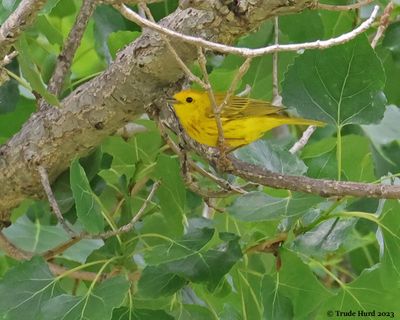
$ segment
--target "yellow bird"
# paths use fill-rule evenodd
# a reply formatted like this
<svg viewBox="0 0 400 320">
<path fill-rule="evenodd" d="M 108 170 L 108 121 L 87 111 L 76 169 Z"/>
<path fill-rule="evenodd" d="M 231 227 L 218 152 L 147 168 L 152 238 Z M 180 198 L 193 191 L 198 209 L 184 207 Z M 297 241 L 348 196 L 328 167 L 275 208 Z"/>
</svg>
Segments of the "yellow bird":
<svg viewBox="0 0 400 320">
<path fill-rule="evenodd" d="M 222 110 L 220 118 L 222 123 L 225 145 L 233 148 L 237 148 L 250 143 L 262 137 L 264 133 L 276 127 L 287 124 L 325 126 L 324 122 L 299 118 L 292 118 L 280 113 L 284 108 L 272 106 L 269 102 L 243 97 L 233 96 L 228 103 Z M 190 137 L 200 143 L 206 145 L 213 147 L 217 146 L 218 138 L 218 131 L 211 103 L 207 92 L 190 89 L 177 92 L 173 97 L 172 103 L 176 114 L 181 124 Z M 225 93 L 216 93 L 215 97 L 217 105 L 221 105 L 225 97 Z"/>
</svg>

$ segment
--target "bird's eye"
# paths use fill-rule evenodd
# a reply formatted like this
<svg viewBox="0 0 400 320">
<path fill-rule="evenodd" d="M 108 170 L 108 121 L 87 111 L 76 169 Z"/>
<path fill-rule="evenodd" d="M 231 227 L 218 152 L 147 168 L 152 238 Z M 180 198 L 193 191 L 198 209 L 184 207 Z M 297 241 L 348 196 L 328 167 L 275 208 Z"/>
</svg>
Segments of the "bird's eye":
<svg viewBox="0 0 400 320">
<path fill-rule="evenodd" d="M 190 103 L 193 102 L 193 98 L 191 97 L 187 97 L 186 100 L 186 102 Z"/>
</svg>

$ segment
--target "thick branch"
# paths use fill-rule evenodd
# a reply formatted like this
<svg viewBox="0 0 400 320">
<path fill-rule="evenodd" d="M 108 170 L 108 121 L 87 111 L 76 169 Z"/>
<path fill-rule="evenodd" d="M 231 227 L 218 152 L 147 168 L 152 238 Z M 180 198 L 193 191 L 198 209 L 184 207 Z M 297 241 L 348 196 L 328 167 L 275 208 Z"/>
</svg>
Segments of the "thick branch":
<svg viewBox="0 0 400 320">
<path fill-rule="evenodd" d="M 161 105 L 164 98 L 181 89 L 183 75 L 182 70 L 158 33 L 145 29 L 141 37 L 123 50 L 104 73 L 81 86 L 62 101 L 61 107 L 39 112 L 31 116 L 20 132 L 0 148 L 0 220 L 8 220 L 9 210 L 28 197 L 35 198 L 44 196 L 36 166 L 41 165 L 48 172 L 49 180 L 53 181 L 62 172 L 69 167 L 71 160 L 76 157 L 85 155 L 101 142 L 104 138 L 113 133 L 126 123 L 142 114 L 145 108 L 155 103 Z M 287 1 L 257 0 L 259 1 L 240 1 L 241 6 L 249 4 L 245 15 L 237 15 L 233 10 L 224 11 L 210 6 L 207 11 L 191 9 L 179 10 L 162 20 L 160 25 L 183 34 L 188 34 L 212 41 L 231 44 L 234 39 L 255 28 L 263 21 L 277 13 L 300 11 L 311 3 L 304 0 L 292 1 L 289 6 Z M 196 48 L 190 44 L 174 41 L 175 51 L 183 58 L 185 63 L 191 63 L 197 56 Z"/>
<path fill-rule="evenodd" d="M 23 30 L 31 25 L 38 13 L 44 6 L 47 1 L 45 0 L 23 0 L 16 9 L 7 19 L 0 27 L 0 60 L 2 60 L 9 51 L 11 47 Z"/>
</svg>

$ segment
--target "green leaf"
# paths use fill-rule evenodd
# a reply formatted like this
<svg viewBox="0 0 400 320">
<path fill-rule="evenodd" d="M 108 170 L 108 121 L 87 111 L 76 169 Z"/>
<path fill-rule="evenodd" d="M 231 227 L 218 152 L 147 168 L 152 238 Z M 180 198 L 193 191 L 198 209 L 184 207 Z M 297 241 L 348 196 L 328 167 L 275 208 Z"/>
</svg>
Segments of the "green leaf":
<svg viewBox="0 0 400 320">
<path fill-rule="evenodd" d="M 77 6 L 74 1 L 68 0 L 63 0 L 53 1 L 53 0 L 48 3 L 51 4 L 52 9 L 51 11 L 51 15 L 54 16 L 61 18 L 65 18 L 66 17 L 74 14 L 77 10 Z M 53 7 L 54 1 L 56 5 Z"/>
<path fill-rule="evenodd" d="M 384 117 L 379 124 L 371 125 L 366 125 L 362 126 L 363 129 L 372 141 L 377 145 L 383 145 L 388 144 L 394 141 L 400 141 L 400 126 L 398 125 L 400 121 L 400 109 L 397 107 L 392 105 L 388 106 L 385 112 Z"/>
<path fill-rule="evenodd" d="M 33 100 L 29 100 L 25 98 L 20 96 L 16 107 L 14 111 L 15 112 L 11 112 L 3 114 L 0 113 L 0 138 L 8 139 L 18 132 L 22 126 L 29 117 L 36 109 L 35 104 Z"/>
<path fill-rule="evenodd" d="M 293 243 L 292 249 L 299 251 L 309 256 L 317 257 L 321 259 L 325 258 L 329 254 L 338 251 L 341 247 L 343 245 L 350 240 L 355 240 L 355 237 L 351 237 L 354 231 L 354 227 L 357 220 L 355 219 L 347 219 L 343 220 L 335 219 L 331 219 L 320 224 L 315 228 L 297 237 Z"/>
<path fill-rule="evenodd" d="M 180 289 L 185 285 L 186 281 L 185 279 L 175 274 L 170 272 L 167 265 L 162 264 L 158 266 L 149 266 L 144 269 L 138 283 L 139 293 L 145 297 L 149 297 L 154 298 L 172 295 L 173 294 Z"/>
<path fill-rule="evenodd" d="M 10 78 L 10 79 L 1 85 L 0 86 L 0 115 L 6 113 L 14 111 L 16 107 L 19 100 L 19 93 L 18 84 L 16 80 Z M 7 68 L 14 73 L 18 73 L 18 69 L 17 64 L 14 62 L 7 66 Z M 4 69 L 0 71 L 0 75 Z"/>
<path fill-rule="evenodd" d="M 282 294 L 289 298 L 293 306 L 293 311 L 296 318 L 301 319 L 310 319 L 311 313 L 327 299 L 333 295 L 330 291 L 327 290 L 315 276 L 310 269 L 295 253 L 288 250 L 282 250 L 281 252 L 282 266 L 279 275 L 277 286 L 279 286 Z M 331 307 L 341 305 L 339 304 L 331 304 Z"/>
<path fill-rule="evenodd" d="M 110 33 L 117 31 L 124 30 L 128 29 L 128 25 L 126 20 L 113 8 L 109 6 L 103 5 L 97 6 L 93 16 L 95 22 L 94 25 L 94 38 L 97 52 L 103 57 L 106 58 L 107 63 L 110 63 L 112 59 L 112 55 L 108 47 L 107 42 Z"/>
<path fill-rule="evenodd" d="M 284 198 L 279 198 L 268 195 L 262 192 L 250 192 L 236 198 L 234 202 L 226 211 L 235 218 L 239 220 L 248 222 L 257 221 L 280 220 L 286 218 L 293 218 L 302 215 L 315 205 L 323 201 L 320 197 L 312 195 L 308 195 L 296 193 Z"/>
<path fill-rule="evenodd" d="M 113 309 L 121 305 L 130 286 L 128 281 L 124 277 L 120 276 L 105 280 L 96 286 L 92 291 L 91 289 L 83 296 L 61 295 L 49 300 L 44 303 L 42 310 L 42 315 L 43 319 L 54 320 L 107 320 L 111 319 Z"/>
<path fill-rule="evenodd" d="M 4 230 L 4 234 L 16 245 L 20 248 L 30 252 L 39 254 L 51 249 L 71 239 L 60 225 L 54 226 L 44 225 L 39 221 L 33 222 L 26 216 L 22 216 L 8 228 Z M 103 242 L 99 240 L 83 239 L 62 253 L 64 258 L 84 263 L 86 259 L 92 251 L 102 246 Z"/>
<path fill-rule="evenodd" d="M 365 36 L 361 36 L 345 44 L 324 50 L 310 50 L 295 59 L 295 63 L 291 66 L 285 76 L 282 93 L 284 105 L 295 108 L 302 117 L 318 119 L 337 126 L 343 126 L 349 124 L 366 124 L 378 122 L 383 116 L 386 100 L 382 92 L 385 81 L 385 74 L 381 63 L 374 52 Z"/>
<path fill-rule="evenodd" d="M 324 33 L 324 28 L 321 17 L 319 12 L 314 10 L 306 10 L 294 15 L 286 15 L 279 17 L 279 27 L 280 31 L 287 35 L 291 41 L 295 43 L 299 43 L 323 39 Z"/>
<path fill-rule="evenodd" d="M 399 58 L 400 50 L 400 45 L 399 41 L 400 37 L 400 22 L 397 21 L 390 24 L 385 32 L 385 35 L 382 42 L 382 46 L 388 49 L 395 55 Z"/>
<path fill-rule="evenodd" d="M 400 81 L 400 54 L 398 57 L 394 56 L 390 50 L 381 46 L 376 47 L 376 51 L 383 64 L 385 70 L 386 78 L 385 88 L 384 91 L 390 105 L 391 104 L 400 105 L 400 90 L 398 90 L 398 84 Z"/>
<path fill-rule="evenodd" d="M 334 138 L 329 137 L 314 143 L 307 144 L 304 148 L 302 152 L 302 158 L 309 169 L 308 172 L 308 176 L 316 178 L 337 178 L 336 146 L 337 140 Z"/>
<path fill-rule="evenodd" d="M 375 177 L 372 156 L 372 152 L 369 141 L 366 137 L 354 135 L 347 135 L 342 137 L 341 143 L 342 145 L 342 175 L 346 180 L 355 181 L 374 181 Z M 328 178 L 333 179 L 337 178 L 336 138 L 325 138 L 315 143 L 309 144 L 303 149 L 302 156 L 303 160 L 309 168 L 308 175 L 317 178 Z"/>
<path fill-rule="evenodd" d="M 15 11 L 21 0 L 2 0 L 0 3 L 0 25 L 4 24 L 3 23 L 12 12 Z"/>
<path fill-rule="evenodd" d="M 94 22 L 90 20 L 87 27 L 76 53 L 73 62 L 71 69 L 71 73 L 73 74 L 75 79 L 80 78 L 90 77 L 99 72 L 103 71 L 106 65 L 106 63 L 103 56 L 99 55 L 96 49 L 95 37 L 94 30 Z M 70 30 L 75 19 L 71 19 L 71 26 L 66 27 L 66 32 Z M 62 19 L 63 23 L 66 19 Z"/>
<path fill-rule="evenodd" d="M 169 235 L 174 236 L 172 235 L 178 236 L 183 233 L 183 217 L 185 212 L 186 192 L 185 187 L 180 174 L 180 167 L 177 158 L 170 157 L 165 155 L 160 155 L 154 174 L 155 178 L 161 181 L 161 185 L 158 189 L 156 194 L 159 199 L 162 213 L 169 226 Z"/>
<path fill-rule="evenodd" d="M 139 32 L 134 31 L 120 30 L 121 31 L 116 31 L 109 34 L 107 41 L 108 48 L 112 59 L 115 59 L 117 52 L 122 49 L 127 45 L 132 42 L 138 37 L 139 37 L 141 33 Z"/>
<path fill-rule="evenodd" d="M 32 59 L 29 46 L 26 39 L 23 35 L 19 40 L 17 47 L 19 52 L 18 59 L 19 63 L 22 73 L 29 83 L 33 91 L 35 91 L 41 95 L 48 103 L 54 106 L 58 106 L 59 104 L 57 97 L 47 91 L 47 89 L 44 84 L 39 71 L 38 72 L 37 66 L 32 63 Z"/>
<path fill-rule="evenodd" d="M 342 284 L 342 286 L 335 296 L 328 299 L 318 299 L 318 301 L 323 301 L 323 305 L 318 312 L 316 319 L 326 319 L 326 315 L 333 310 L 333 317 L 339 317 L 338 311 L 355 311 L 354 317 L 356 316 L 361 318 L 374 319 L 382 318 L 382 316 L 378 316 L 378 312 L 387 312 L 386 318 L 394 318 L 398 315 L 400 311 L 397 298 L 400 293 L 398 282 L 392 280 L 391 285 L 387 286 L 382 285 L 380 278 L 383 271 L 377 265 L 369 269 L 365 269 L 363 273 L 354 281 L 349 284 Z M 362 312 L 372 312 L 368 318 L 368 313 L 362 317 Z M 341 306 L 337 309 L 335 306 Z M 375 311 L 375 316 L 372 315 Z"/>
<path fill-rule="evenodd" d="M 254 98 L 268 100 L 272 98 L 272 89 L 271 85 L 272 81 L 272 55 L 268 55 L 254 58 L 247 73 L 246 73 L 242 79 L 242 85 L 238 88 L 238 92 L 242 91 L 248 84 L 251 88 L 250 96 Z M 257 31 L 246 36 L 240 39 L 238 43 L 239 47 L 257 48 L 266 46 L 271 43 L 272 39 L 273 24 L 269 21 L 265 21 Z M 244 58 L 232 55 L 228 55 L 224 60 L 221 69 L 236 71 L 244 61 Z M 279 76 L 283 76 L 283 71 L 286 67 L 290 55 L 283 54 L 279 56 Z"/>
<path fill-rule="evenodd" d="M 108 183 L 119 187 L 120 179 L 124 174 L 128 182 L 134 176 L 136 168 L 136 163 L 138 160 L 131 145 L 123 140 L 121 137 L 113 136 L 108 138 L 102 143 L 101 150 L 102 152 L 111 155 L 113 158 L 111 165 L 111 168 L 101 170 L 98 174 Z"/>
<path fill-rule="evenodd" d="M 156 266 L 147 266 L 143 271 L 142 276 L 139 281 L 139 288 L 144 296 L 153 297 L 159 297 L 165 295 L 171 295 L 184 286 L 187 281 L 206 283 L 210 290 L 215 290 L 221 279 L 241 257 L 242 253 L 239 244 L 239 238 L 233 234 L 221 233 L 219 236 L 223 242 L 215 248 L 205 251 L 194 251 L 189 255 L 181 254 L 181 258 L 175 257 L 173 261 L 160 264 Z M 203 242 L 207 240 L 206 237 Z"/>
<path fill-rule="evenodd" d="M 373 152 L 373 156 L 375 167 L 376 172 L 378 176 L 390 175 L 400 173 L 400 164 L 398 160 L 400 156 L 400 146 L 399 142 L 393 142 L 387 145 L 378 146 L 374 146 Z"/>
<path fill-rule="evenodd" d="M 354 29 L 354 20 L 359 16 L 353 11 L 348 10 L 346 11 L 340 11 L 320 10 L 319 13 L 322 20 L 324 26 L 325 34 L 324 38 L 330 38 L 339 36 L 344 33 L 348 32 Z M 349 3 L 345 0 L 335 1 L 330 1 L 332 0 L 324 2 L 326 3 L 336 5 L 345 5 Z"/>
<path fill-rule="evenodd" d="M 212 238 L 214 234 L 215 230 L 208 228 L 204 228 L 200 229 L 196 229 L 184 235 L 181 240 L 175 241 L 171 243 L 155 246 L 151 248 L 146 252 L 145 259 L 146 263 L 150 265 L 156 265 L 167 262 L 179 260 L 197 254 Z"/>
<path fill-rule="evenodd" d="M 43 15 L 36 18 L 35 24 L 36 28 L 44 35 L 51 44 L 55 44 L 60 46 L 60 48 L 63 44 L 63 35 L 51 24 L 46 16 Z"/>
<path fill-rule="evenodd" d="M 258 165 L 263 167 L 270 171 L 284 174 L 295 175 L 303 175 L 307 170 L 307 168 L 303 162 L 297 156 L 292 154 L 279 145 L 271 144 L 263 140 L 259 140 L 235 151 L 234 154 L 240 159 L 246 162 Z"/>
<path fill-rule="evenodd" d="M 211 84 L 214 91 L 215 92 L 224 92 L 228 90 L 235 76 L 238 71 L 236 70 L 229 70 L 218 68 L 216 68 L 210 73 L 209 78 Z"/>
<path fill-rule="evenodd" d="M 2 298 L 0 300 L 0 314 L 10 320 L 27 319 L 39 319 L 39 314 L 43 303 L 56 296 L 62 293 L 60 288 L 54 279 L 45 261 L 40 257 L 34 257 L 32 260 L 21 263 L 6 273 L 0 283 L 0 294 Z"/>
<path fill-rule="evenodd" d="M 399 221 L 400 203 L 396 200 L 386 200 L 380 218 L 380 222 L 382 223 L 382 227 L 380 227 L 380 231 L 383 236 L 384 241 L 382 251 L 383 249 L 382 266 L 382 276 L 381 276 L 383 284 L 388 287 L 396 287 L 400 290 L 400 257 L 399 253 L 400 247 L 400 226 Z M 397 281 L 393 282 L 395 278 Z"/>
<path fill-rule="evenodd" d="M 291 302 L 289 298 L 283 295 L 281 291 L 281 287 L 269 276 L 265 275 L 262 281 L 262 300 L 264 308 L 264 319 L 272 320 L 289 319 L 293 319 L 293 307 Z"/>
<path fill-rule="evenodd" d="M 71 187 L 75 201 L 76 208 L 78 219 L 87 230 L 92 233 L 97 233 L 103 231 L 104 227 L 104 222 L 100 203 L 97 197 L 92 191 L 84 170 L 78 160 L 74 160 L 71 165 L 70 170 L 70 175 Z"/>
<path fill-rule="evenodd" d="M 186 304 L 182 306 L 184 307 L 183 308 L 181 316 L 183 319 L 200 320 L 209 320 L 215 318 L 215 317 L 211 311 L 207 308 L 203 306 L 192 304 Z"/>
</svg>

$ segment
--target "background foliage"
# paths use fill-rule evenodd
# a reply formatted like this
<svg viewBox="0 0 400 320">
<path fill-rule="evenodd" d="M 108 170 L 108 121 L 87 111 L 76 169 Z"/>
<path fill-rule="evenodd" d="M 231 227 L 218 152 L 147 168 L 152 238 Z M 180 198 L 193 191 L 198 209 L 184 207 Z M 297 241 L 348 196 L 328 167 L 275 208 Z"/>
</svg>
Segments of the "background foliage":
<svg viewBox="0 0 400 320">
<path fill-rule="evenodd" d="M 76 159 L 68 170 L 52 185 L 61 210 L 76 231 L 85 231 L 94 234 L 126 224 L 142 205 L 154 182 L 160 181 L 161 185 L 146 209 L 146 214 L 131 232 L 104 240 L 83 239 L 51 261 L 72 271 L 90 271 L 98 281 L 104 273 L 111 276 L 100 282 L 71 279 L 69 271 L 54 277 L 41 254 L 67 241 L 69 237 L 51 213 L 47 202 L 27 200 L 12 213 L 13 224 L 3 232 L 16 246 L 39 255 L 28 261 L 16 261 L 4 255 L 0 256 L 0 317 L 6 319 L 326 319 L 329 311 L 357 311 L 377 312 L 391 312 L 399 318 L 400 274 L 400 206 L 398 201 L 349 198 L 328 199 L 286 191 L 257 187 L 248 194 L 213 200 L 213 204 L 224 212 L 215 212 L 212 220 L 203 218 L 204 200 L 187 189 L 181 176 L 178 158 L 167 148 L 151 120 L 137 120 L 146 130 L 128 139 L 112 135 L 85 159 Z M 235 152 L 238 157 L 277 172 L 323 178 L 370 182 L 398 183 L 399 165 L 400 105 L 400 23 L 392 22 L 379 46 L 374 51 L 368 44 L 373 31 L 350 42 L 327 50 L 279 54 L 279 67 L 283 100 L 292 113 L 328 122 L 327 126 L 317 131 L 298 157 L 286 151 L 299 138 L 299 128 L 290 128 L 279 135 L 273 132 L 265 138 Z M 7 67 L 11 79 L 0 88 L 0 144 L 17 132 L 37 106 L 30 91 L 35 90 L 52 103 L 56 100 L 44 90 L 61 47 L 74 21 L 81 2 L 74 0 L 54 0 L 49 2 L 34 24 L 18 41 L 18 61 Z M 98 6 L 77 52 L 63 95 L 65 95 L 106 68 L 120 48 L 140 35 L 140 29 L 123 18 L 110 6 Z M 352 29 L 372 9 L 368 6 L 359 11 L 335 12 L 313 10 L 280 18 L 280 43 L 294 43 L 329 38 Z M 271 56 L 255 58 L 238 91 L 250 84 L 252 98 L 271 99 Z M 210 55 L 207 64 L 215 90 L 226 90 L 243 59 L 235 56 Z M 273 24 L 268 20 L 257 31 L 237 41 L 239 46 L 260 47 L 273 43 Z M 149 6 L 157 21 L 175 9 L 178 2 L 169 0 Z M 260 244 L 282 237 L 287 239 L 275 254 L 253 250 Z M 19 1 L 1 0 L 0 5 L 0 24 L 11 13 Z M 212 183 L 198 176 L 199 185 L 212 188 Z M 245 183 L 232 176 L 225 176 L 232 183 Z M 396 8 L 392 14 L 393 22 L 400 11 Z M 205 167 L 212 168 L 198 160 Z"/>
</svg>

